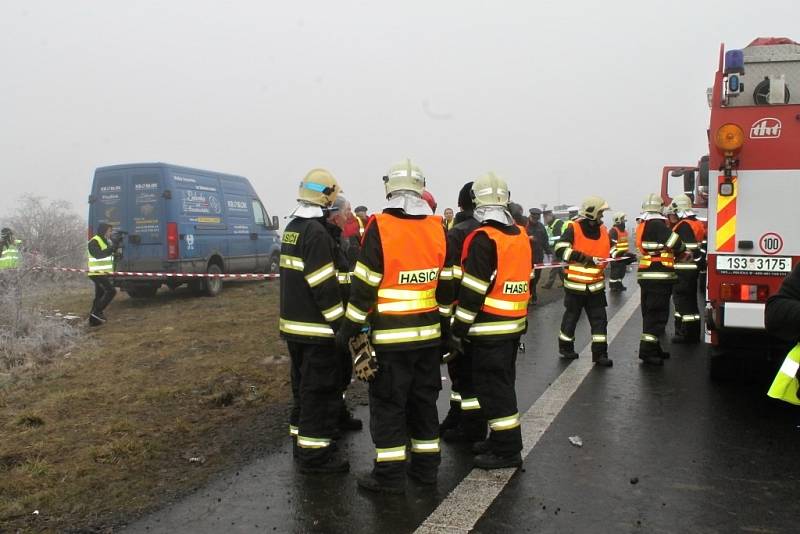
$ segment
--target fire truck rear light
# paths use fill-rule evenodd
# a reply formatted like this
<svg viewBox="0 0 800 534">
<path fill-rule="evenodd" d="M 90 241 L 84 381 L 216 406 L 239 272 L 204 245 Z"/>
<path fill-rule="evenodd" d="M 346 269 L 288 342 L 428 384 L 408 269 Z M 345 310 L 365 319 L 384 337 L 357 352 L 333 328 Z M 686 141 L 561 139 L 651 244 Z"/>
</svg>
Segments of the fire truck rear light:
<svg viewBox="0 0 800 534">
<path fill-rule="evenodd" d="M 723 283 L 720 287 L 720 299 L 727 302 L 765 302 L 769 295 L 769 286 L 765 285 L 730 283 Z"/>
<path fill-rule="evenodd" d="M 739 296 L 739 284 L 723 283 L 720 289 L 720 296 L 723 301 L 733 301 L 738 300 Z"/>
<path fill-rule="evenodd" d="M 177 223 L 173 222 L 168 222 L 167 227 L 167 256 L 169 260 L 174 260 L 179 259 L 179 247 L 178 238 Z"/>
</svg>

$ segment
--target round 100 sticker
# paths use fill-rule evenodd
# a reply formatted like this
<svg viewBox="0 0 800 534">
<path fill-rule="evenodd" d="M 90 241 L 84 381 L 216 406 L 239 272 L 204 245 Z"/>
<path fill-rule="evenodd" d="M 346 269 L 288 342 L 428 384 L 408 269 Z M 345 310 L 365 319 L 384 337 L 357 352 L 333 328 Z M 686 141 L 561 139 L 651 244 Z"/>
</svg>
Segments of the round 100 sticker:
<svg viewBox="0 0 800 534">
<path fill-rule="evenodd" d="M 773 232 L 763 234 L 759 241 L 759 247 L 763 253 L 770 255 L 778 254 L 783 249 L 783 240 L 781 236 Z"/>
</svg>

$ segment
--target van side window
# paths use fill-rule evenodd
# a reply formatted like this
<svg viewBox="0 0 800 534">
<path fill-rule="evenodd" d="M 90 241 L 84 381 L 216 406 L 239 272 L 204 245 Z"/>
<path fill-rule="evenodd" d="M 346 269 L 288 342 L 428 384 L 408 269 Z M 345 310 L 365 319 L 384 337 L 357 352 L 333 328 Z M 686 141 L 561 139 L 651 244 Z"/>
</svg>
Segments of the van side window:
<svg viewBox="0 0 800 534">
<path fill-rule="evenodd" d="M 255 224 L 265 226 L 267 225 L 265 214 L 262 204 L 257 200 L 252 200 L 252 206 Z"/>
</svg>

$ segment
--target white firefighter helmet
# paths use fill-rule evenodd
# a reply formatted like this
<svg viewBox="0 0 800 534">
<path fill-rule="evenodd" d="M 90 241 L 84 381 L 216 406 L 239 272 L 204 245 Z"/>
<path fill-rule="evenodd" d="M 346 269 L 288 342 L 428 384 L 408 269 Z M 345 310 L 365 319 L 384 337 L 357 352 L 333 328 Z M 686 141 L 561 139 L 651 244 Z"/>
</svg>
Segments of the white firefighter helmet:
<svg viewBox="0 0 800 534">
<path fill-rule="evenodd" d="M 642 204 L 642 211 L 644 212 L 657 213 L 661 214 L 663 206 L 663 201 L 661 196 L 655 193 L 652 193 L 646 196 Z"/>
<path fill-rule="evenodd" d="M 584 200 L 578 212 L 580 216 L 590 220 L 600 220 L 604 211 L 609 209 L 609 206 L 605 200 L 597 196 L 591 196 Z"/>
<path fill-rule="evenodd" d="M 691 199 L 688 195 L 684 194 L 680 194 L 675 196 L 670 204 L 667 209 L 669 213 L 678 214 L 681 212 L 687 211 L 692 209 L 692 203 Z"/>
<path fill-rule="evenodd" d="M 403 161 L 395 164 L 390 167 L 387 173 L 383 178 L 385 185 L 385 192 L 387 197 L 391 194 L 398 191 L 410 191 L 422 196 L 426 184 L 426 180 L 420 168 L 412 163 L 410 159 L 407 158 Z"/>
<path fill-rule="evenodd" d="M 318 168 L 312 170 L 304 177 L 299 186 L 298 201 L 320 206 L 326 208 L 331 206 L 341 191 L 337 182 L 333 175 L 325 169 Z"/>
<path fill-rule="evenodd" d="M 499 177 L 493 172 L 488 172 L 475 180 L 472 186 L 471 193 L 475 203 L 476 208 L 484 206 L 494 206 L 507 207 L 510 200 L 510 193 L 506 181 Z"/>
<path fill-rule="evenodd" d="M 614 216 L 613 221 L 614 225 L 623 224 L 626 222 L 626 214 L 623 212 L 619 211 L 614 214 Z"/>
</svg>

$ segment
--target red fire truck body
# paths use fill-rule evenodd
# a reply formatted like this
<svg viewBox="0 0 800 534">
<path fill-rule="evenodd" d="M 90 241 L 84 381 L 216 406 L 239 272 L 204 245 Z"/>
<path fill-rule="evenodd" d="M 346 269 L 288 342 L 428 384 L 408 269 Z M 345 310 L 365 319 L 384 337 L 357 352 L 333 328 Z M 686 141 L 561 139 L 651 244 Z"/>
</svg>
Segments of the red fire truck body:
<svg viewBox="0 0 800 534">
<path fill-rule="evenodd" d="M 759 347 L 758 355 L 767 356 L 771 347 L 779 348 L 764 331 L 764 309 L 767 298 L 776 292 L 784 278 L 800 260 L 800 109 L 800 46 L 789 39 L 758 39 L 742 50 L 720 51 L 719 67 L 710 94 L 708 213 L 708 266 L 706 300 L 706 342 L 710 343 L 712 358 L 722 357 L 734 349 Z"/>
</svg>

